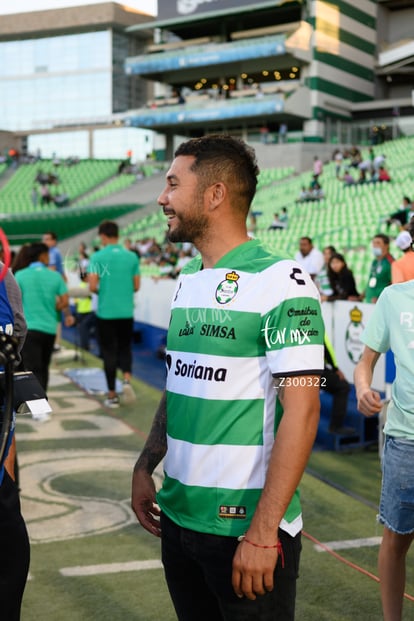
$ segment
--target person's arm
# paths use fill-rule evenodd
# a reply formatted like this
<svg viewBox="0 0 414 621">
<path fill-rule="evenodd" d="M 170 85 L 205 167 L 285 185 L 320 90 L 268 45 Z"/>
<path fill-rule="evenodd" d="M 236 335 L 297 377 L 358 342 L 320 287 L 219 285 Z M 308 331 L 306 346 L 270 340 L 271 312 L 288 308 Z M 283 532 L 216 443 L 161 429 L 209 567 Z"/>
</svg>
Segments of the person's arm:
<svg viewBox="0 0 414 621">
<path fill-rule="evenodd" d="M 137 292 L 139 290 L 141 281 L 140 279 L 140 275 L 135 275 L 133 278 L 133 286 L 134 292 Z"/>
<path fill-rule="evenodd" d="M 69 327 L 75 324 L 75 319 L 70 311 L 69 301 L 69 297 L 68 293 L 64 293 L 57 296 L 56 303 L 56 311 L 62 311 L 64 318 L 64 322 L 65 326 Z"/>
<path fill-rule="evenodd" d="M 16 450 L 16 442 L 14 435 L 6 458 L 4 464 L 5 468 L 12 479 L 15 480 L 15 472 Z"/>
<path fill-rule="evenodd" d="M 167 444 L 166 423 L 167 419 L 166 408 L 166 394 L 164 393 L 162 397 L 155 416 L 150 433 L 144 447 L 134 467 L 132 482 L 132 497 L 131 506 L 141 525 L 149 532 L 154 535 L 159 537 L 161 533 L 160 529 L 159 520 L 160 511 L 156 503 L 156 491 L 153 479 L 152 474 L 157 466 L 162 460 L 167 450 Z"/>
<path fill-rule="evenodd" d="M 380 354 L 380 353 L 367 346 L 365 346 L 362 356 L 355 368 L 354 374 L 354 378 L 357 401 L 357 407 L 360 412 L 366 416 L 372 416 L 380 412 L 383 404 L 379 393 L 371 389 L 371 385 L 375 366 Z"/>
<path fill-rule="evenodd" d="M 265 484 L 246 537 L 249 541 L 262 546 L 276 546 L 278 528 L 303 474 L 316 436 L 319 419 L 320 404 L 319 399 L 319 376 L 300 376 L 302 386 L 293 386 L 295 378 L 285 378 L 293 381 L 278 391 L 284 410 L 283 416 L 277 432 L 269 463 Z M 233 561 L 232 585 L 237 596 L 252 599 L 274 588 L 273 577 L 278 555 L 277 547 L 265 548 L 255 547 L 243 539 L 237 548 Z"/>
<path fill-rule="evenodd" d="M 88 274 L 88 278 L 89 288 L 92 293 L 98 293 L 99 289 L 99 275 L 96 273 L 92 273 L 92 272 Z"/>
</svg>

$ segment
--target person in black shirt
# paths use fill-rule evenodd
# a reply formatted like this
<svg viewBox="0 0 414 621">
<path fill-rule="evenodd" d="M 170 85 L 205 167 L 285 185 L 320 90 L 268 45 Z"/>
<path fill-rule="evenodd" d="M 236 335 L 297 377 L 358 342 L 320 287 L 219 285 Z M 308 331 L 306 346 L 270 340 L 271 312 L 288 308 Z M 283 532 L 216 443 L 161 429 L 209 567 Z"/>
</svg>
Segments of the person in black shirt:
<svg viewBox="0 0 414 621">
<path fill-rule="evenodd" d="M 322 301 L 346 300 L 360 300 L 361 296 L 357 290 L 354 277 L 352 272 L 347 265 L 344 256 L 339 253 L 334 253 L 331 257 L 328 264 L 328 273 L 329 279 L 333 293 L 328 296 L 324 295 L 320 296 Z"/>
</svg>

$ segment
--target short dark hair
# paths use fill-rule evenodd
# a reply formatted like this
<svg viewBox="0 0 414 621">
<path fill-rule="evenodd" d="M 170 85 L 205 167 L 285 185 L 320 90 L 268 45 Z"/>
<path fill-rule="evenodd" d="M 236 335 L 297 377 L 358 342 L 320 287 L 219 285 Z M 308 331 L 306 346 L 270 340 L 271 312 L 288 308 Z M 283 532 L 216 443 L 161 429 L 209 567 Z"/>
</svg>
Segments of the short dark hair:
<svg viewBox="0 0 414 621">
<path fill-rule="evenodd" d="M 33 262 L 38 261 L 41 255 L 49 252 L 49 247 L 45 243 L 41 242 L 36 242 L 29 245 L 27 252 L 27 257 L 29 264 Z"/>
<path fill-rule="evenodd" d="M 42 235 L 47 235 L 51 237 L 54 241 L 57 241 L 58 239 L 56 232 L 52 231 L 47 231 Z"/>
<path fill-rule="evenodd" d="M 113 238 L 117 238 L 119 235 L 119 228 L 117 223 L 113 221 L 108 220 L 104 220 L 99 226 L 98 233 L 100 235 L 105 235 L 106 237 Z"/>
<path fill-rule="evenodd" d="M 174 153 L 175 157 L 182 156 L 193 156 L 195 160 L 191 167 L 192 171 L 197 174 L 205 187 L 219 181 L 226 183 L 236 203 L 247 213 L 256 192 L 259 171 L 254 150 L 242 140 L 228 135 L 211 134 L 189 140 L 181 144 Z"/>
<path fill-rule="evenodd" d="M 313 244 L 313 242 L 312 238 L 311 238 L 307 236 L 302 236 L 300 239 L 300 241 L 303 240 L 307 241 L 309 244 Z"/>
<path fill-rule="evenodd" d="M 383 233 L 376 233 L 378 234 L 374 235 L 373 239 L 381 239 L 384 243 L 384 244 L 388 245 L 390 244 L 390 240 L 389 236 Z"/>
</svg>

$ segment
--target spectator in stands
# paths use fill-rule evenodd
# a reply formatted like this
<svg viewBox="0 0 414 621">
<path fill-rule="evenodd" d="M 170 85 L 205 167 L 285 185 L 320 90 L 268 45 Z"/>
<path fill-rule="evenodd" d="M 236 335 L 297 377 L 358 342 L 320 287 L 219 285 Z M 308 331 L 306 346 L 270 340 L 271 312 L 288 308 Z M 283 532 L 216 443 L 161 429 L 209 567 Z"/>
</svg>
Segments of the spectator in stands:
<svg viewBox="0 0 414 621">
<path fill-rule="evenodd" d="M 305 202 L 309 200 L 311 196 L 311 192 L 310 191 L 306 186 L 302 186 L 301 190 L 297 199 L 296 198 L 296 203 L 300 203 Z"/>
<path fill-rule="evenodd" d="M 16 272 L 16 280 L 21 289 L 24 312 L 28 328 L 26 339 L 22 351 L 23 364 L 26 370 L 32 371 L 45 391 L 47 391 L 50 362 L 54 346 L 58 322 L 58 313 L 63 312 L 65 325 L 70 326 L 74 324 L 74 318 L 70 313 L 68 292 L 66 284 L 60 274 L 48 269 L 49 259 L 49 249 L 46 244 L 38 242 L 30 245 L 25 251 L 25 257 L 28 262 L 28 266 Z"/>
<path fill-rule="evenodd" d="M 400 209 L 392 213 L 386 221 L 387 229 L 388 230 L 391 224 L 395 223 L 399 224 L 401 228 L 405 227 L 409 221 L 410 215 L 413 211 L 413 206 L 411 201 L 408 196 L 404 196 Z"/>
<path fill-rule="evenodd" d="M 359 169 L 359 176 L 357 182 L 359 184 L 365 184 L 367 181 L 366 175 L 366 171 L 363 169 Z"/>
<path fill-rule="evenodd" d="M 390 182 L 391 178 L 389 173 L 385 168 L 384 166 L 380 166 L 377 173 L 374 173 L 373 179 L 374 181 L 383 182 Z"/>
<path fill-rule="evenodd" d="M 356 429 L 344 425 L 347 414 L 348 397 L 350 390 L 350 386 L 343 373 L 338 366 L 333 346 L 325 332 L 324 343 L 324 370 L 321 381 L 321 389 L 329 394 L 333 395 L 329 427 L 328 429 L 330 433 L 345 436 L 355 435 Z"/>
<path fill-rule="evenodd" d="M 313 246 L 312 238 L 305 236 L 299 239 L 299 251 L 295 254 L 295 259 L 311 276 L 314 279 L 321 269 L 324 263 L 324 259 L 320 250 Z"/>
<path fill-rule="evenodd" d="M 36 209 L 38 204 L 39 197 L 38 190 L 36 185 L 34 185 L 31 192 L 31 201 L 34 209 Z"/>
<path fill-rule="evenodd" d="M 365 291 L 365 301 L 369 303 L 375 303 L 384 288 L 391 284 L 391 265 L 394 260 L 389 251 L 390 241 L 389 236 L 379 233 L 372 239 L 372 251 L 374 259 L 371 265 L 370 272 L 368 280 L 368 284 Z"/>
<path fill-rule="evenodd" d="M 273 220 L 269 227 L 268 228 L 269 232 L 271 230 L 278 230 L 285 229 L 287 225 L 288 224 L 284 221 L 280 219 L 279 213 L 274 213 Z"/>
<path fill-rule="evenodd" d="M 410 231 L 405 230 L 400 232 L 395 241 L 396 246 L 401 249 L 404 253 L 402 257 L 394 261 L 391 265 L 392 284 L 403 282 L 414 279 L 414 252 L 412 247 L 413 241 L 412 237 L 414 224 L 414 221 L 410 223 Z"/>
<path fill-rule="evenodd" d="M 287 142 L 288 127 L 286 123 L 282 122 L 279 127 L 278 134 L 278 140 L 279 144 L 283 144 Z"/>
<path fill-rule="evenodd" d="M 314 156 L 313 169 L 313 176 L 316 181 L 318 180 L 323 171 L 323 164 L 321 159 L 316 155 Z"/>
<path fill-rule="evenodd" d="M 335 164 L 335 174 L 337 178 L 339 178 L 343 161 L 343 154 L 341 150 L 340 149 L 336 149 L 333 155 L 333 157 Z"/>
<path fill-rule="evenodd" d="M 328 271 L 329 281 L 333 292 L 331 295 L 321 294 L 321 301 L 349 300 L 360 300 L 361 296 L 357 290 L 352 270 L 349 269 L 343 255 L 339 253 L 333 253 L 329 260 Z"/>
<path fill-rule="evenodd" d="M 119 226 L 114 222 L 106 220 L 100 224 L 98 232 L 102 245 L 102 249 L 92 255 L 88 268 L 90 291 L 98 294 L 97 324 L 98 336 L 107 384 L 108 392 L 104 405 L 111 408 L 118 408 L 120 404 L 119 398 L 116 392 L 116 375 L 118 366 L 123 374 L 123 394 L 125 402 L 135 400 L 135 395 L 131 385 L 133 323 L 134 307 L 134 293 L 139 290 L 140 282 L 139 260 L 137 254 L 126 250 L 119 242 Z"/>
<path fill-rule="evenodd" d="M 345 169 L 344 174 L 342 178 L 339 177 L 338 179 L 344 182 L 344 186 L 346 187 L 348 186 L 355 185 L 356 181 L 355 179 L 349 170 L 350 169 Z"/>
<path fill-rule="evenodd" d="M 349 153 L 350 161 L 350 167 L 354 168 L 358 168 L 362 160 L 362 158 L 360 150 L 354 145 L 355 146 L 352 146 Z"/>
<path fill-rule="evenodd" d="M 321 295 L 328 296 L 333 294 L 333 290 L 329 278 L 328 267 L 331 256 L 336 253 L 335 247 L 331 245 L 324 247 L 323 252 L 324 263 L 321 269 L 318 273 L 315 278 L 315 282 Z"/>
<path fill-rule="evenodd" d="M 380 154 L 380 155 L 375 156 L 373 160 L 373 166 L 374 172 L 375 172 L 379 171 L 380 167 L 385 165 L 386 156 L 384 154 Z"/>
<path fill-rule="evenodd" d="M 41 204 L 42 206 L 46 204 L 47 205 L 51 203 L 49 202 L 54 202 L 49 188 L 48 185 L 43 184 L 40 189 L 41 199 Z"/>
<path fill-rule="evenodd" d="M 269 140 L 269 128 L 266 126 L 268 125 L 264 125 L 260 128 L 261 142 L 264 144 L 268 144 Z"/>
</svg>

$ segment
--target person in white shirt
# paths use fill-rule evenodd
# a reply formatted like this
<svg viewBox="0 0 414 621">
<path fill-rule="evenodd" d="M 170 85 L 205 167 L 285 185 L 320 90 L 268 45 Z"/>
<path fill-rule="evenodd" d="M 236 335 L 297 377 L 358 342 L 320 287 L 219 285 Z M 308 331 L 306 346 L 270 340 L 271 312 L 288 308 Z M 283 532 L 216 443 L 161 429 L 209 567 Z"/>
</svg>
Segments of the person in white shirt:
<svg viewBox="0 0 414 621">
<path fill-rule="evenodd" d="M 300 238 L 299 245 L 299 251 L 295 254 L 295 259 L 311 276 L 313 280 L 318 273 L 319 273 L 323 266 L 324 262 L 324 258 L 322 252 L 314 246 L 311 238 L 306 236 Z"/>
</svg>

